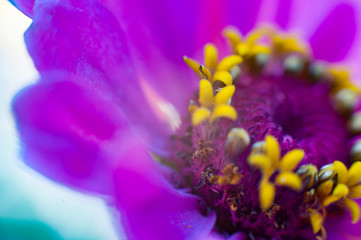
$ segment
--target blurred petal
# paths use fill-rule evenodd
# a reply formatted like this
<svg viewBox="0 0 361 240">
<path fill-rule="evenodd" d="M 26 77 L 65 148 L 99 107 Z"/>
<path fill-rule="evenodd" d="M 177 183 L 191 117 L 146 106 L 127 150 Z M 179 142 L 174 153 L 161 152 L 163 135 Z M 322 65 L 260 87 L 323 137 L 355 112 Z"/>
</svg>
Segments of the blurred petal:
<svg viewBox="0 0 361 240">
<path fill-rule="evenodd" d="M 351 219 L 351 215 L 346 208 L 343 216 L 331 216 L 327 219 L 325 227 L 326 227 L 327 235 L 327 239 L 332 240 L 355 240 L 360 238 L 361 230 L 361 221 L 355 224 L 352 224 Z M 360 204 L 360 200 L 358 200 L 357 203 Z"/>
<path fill-rule="evenodd" d="M 112 192 L 111 174 L 117 163 L 111 160 L 126 150 L 128 144 L 133 141 L 133 137 L 126 122 L 114 104 L 103 98 L 95 92 L 87 90 L 69 81 L 51 83 L 44 83 L 32 86 L 24 90 L 14 99 L 13 107 L 21 140 L 23 144 L 24 157 L 27 164 L 47 176 L 57 181 L 83 189 L 107 194 Z"/>
<path fill-rule="evenodd" d="M 29 17 L 32 18 L 33 14 L 33 9 L 35 0 L 10 0 L 11 3 L 22 12 Z"/>
<path fill-rule="evenodd" d="M 346 3 L 342 3 L 334 7 L 334 8 L 319 26 L 313 35 L 310 39 L 310 43 L 312 47 L 314 54 L 316 58 L 322 59 L 330 61 L 340 61 L 346 56 L 350 49 L 355 39 L 356 33 L 356 18 L 355 11 L 352 5 Z"/>
<path fill-rule="evenodd" d="M 28 49 L 34 60 L 36 66 L 42 75 L 51 70 L 63 70 L 73 75 L 76 82 L 106 95 L 118 104 L 142 139 L 156 151 L 164 151 L 169 143 L 168 137 L 175 129 L 175 125 L 179 125 L 180 118 L 177 107 L 157 91 L 162 90 L 170 95 L 185 96 L 185 92 L 180 89 L 175 93 L 175 89 L 162 88 L 159 84 L 151 85 L 157 80 L 156 75 L 149 75 L 148 80 L 140 73 L 135 71 L 126 44 L 126 39 L 115 17 L 109 11 L 96 1 L 57 2 L 49 1 L 41 1 L 36 5 L 34 22 L 26 33 L 26 40 Z M 164 78 L 168 83 L 172 83 L 172 77 Z M 48 81 L 52 81 L 51 78 L 43 78 Z M 182 97 L 183 105 L 187 103 Z M 168 66 L 163 63 L 164 68 Z M 154 79 L 154 81 L 144 82 Z"/>
<path fill-rule="evenodd" d="M 117 194 L 117 205 L 122 215 L 121 218 L 126 233 L 129 239 L 202 239 L 210 233 L 215 222 L 215 214 L 209 213 L 205 206 L 198 197 L 175 190 L 159 173 L 158 169 L 158 163 L 154 162 L 146 151 L 142 151 L 135 146 L 135 150 L 129 150 L 122 159 L 129 161 L 124 161 L 116 172 L 114 177 Z"/>
</svg>

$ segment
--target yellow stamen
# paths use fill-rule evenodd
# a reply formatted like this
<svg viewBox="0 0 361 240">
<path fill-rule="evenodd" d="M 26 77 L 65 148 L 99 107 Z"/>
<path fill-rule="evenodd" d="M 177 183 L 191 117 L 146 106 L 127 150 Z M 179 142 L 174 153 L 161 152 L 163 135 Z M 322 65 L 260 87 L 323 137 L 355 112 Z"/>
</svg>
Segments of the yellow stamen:
<svg viewBox="0 0 361 240">
<path fill-rule="evenodd" d="M 250 55 L 265 54 L 270 54 L 271 51 L 269 47 L 261 45 L 257 45 L 253 46 L 250 50 Z"/>
<path fill-rule="evenodd" d="M 339 185 L 338 183 L 333 191 L 332 195 L 338 196 L 342 198 L 347 196 L 349 192 L 349 188 L 344 184 L 340 183 Z"/>
<path fill-rule="evenodd" d="M 200 69 L 200 64 L 196 61 L 192 59 L 188 58 L 185 55 L 183 58 L 184 61 L 200 78 L 203 78 L 204 77 L 202 73 L 201 73 L 199 69 Z"/>
<path fill-rule="evenodd" d="M 224 84 L 228 86 L 228 85 L 232 85 L 232 75 L 227 71 L 218 71 L 214 74 L 212 82 L 213 84 L 216 81 L 220 81 L 224 83 Z"/>
<path fill-rule="evenodd" d="M 275 189 L 274 185 L 266 181 L 262 181 L 261 185 L 260 186 L 260 193 L 259 191 L 260 197 L 260 205 L 263 210 L 265 210 L 269 209 L 272 205 L 275 195 Z"/>
<path fill-rule="evenodd" d="M 248 54 L 248 53 L 250 50 L 250 46 L 248 44 L 244 43 L 239 43 L 236 47 L 236 53 L 240 55 L 240 56 L 244 56 L 244 55 Z"/>
<path fill-rule="evenodd" d="M 199 70 L 203 75 L 201 76 L 205 76 L 206 79 L 210 81 L 211 81 L 212 75 L 210 71 L 205 67 L 202 65 L 200 65 Z"/>
<path fill-rule="evenodd" d="M 225 87 L 218 92 L 214 99 L 214 104 L 216 105 L 223 104 L 227 104 L 230 99 L 233 95 L 235 91 L 235 86 L 231 85 Z"/>
<path fill-rule="evenodd" d="M 350 190 L 348 197 L 355 199 L 357 198 L 361 198 L 361 185 L 357 185 L 357 186 L 352 187 Z"/>
<path fill-rule="evenodd" d="M 266 150 L 267 154 L 270 158 L 273 166 L 277 166 L 280 158 L 280 149 L 278 141 L 272 136 L 271 135 L 267 135 L 265 139 L 266 143 Z"/>
<path fill-rule="evenodd" d="M 342 183 L 342 184 L 346 183 L 346 182 L 348 178 L 348 170 L 347 168 L 342 162 L 338 161 L 334 161 L 334 169 L 337 175 L 337 179 L 338 183 Z"/>
<path fill-rule="evenodd" d="M 208 80 L 202 79 L 199 84 L 199 89 L 200 87 L 199 94 L 199 101 L 202 107 L 206 107 L 206 108 L 211 106 L 213 102 L 213 89 L 211 84 Z"/>
<path fill-rule="evenodd" d="M 237 55 L 232 55 L 227 57 L 226 57 L 221 60 L 217 66 L 216 70 L 219 71 L 228 71 L 232 69 L 235 66 L 239 64 L 243 61 L 241 57 Z"/>
<path fill-rule="evenodd" d="M 314 234 L 318 233 L 321 229 L 323 223 L 323 219 L 322 215 L 318 212 L 314 210 L 312 210 L 310 214 L 310 221 L 312 228 Z"/>
<path fill-rule="evenodd" d="M 214 120 L 215 120 L 222 117 L 231 119 L 232 120 L 236 120 L 237 118 L 237 113 L 235 109 L 232 106 L 221 104 L 217 106 L 216 106 L 214 110 L 210 119 L 211 124 Z"/>
<path fill-rule="evenodd" d="M 192 123 L 194 126 L 199 124 L 208 119 L 209 119 L 211 114 L 209 110 L 205 108 L 197 108 L 192 115 Z"/>
<path fill-rule="evenodd" d="M 358 204 L 354 201 L 350 199 L 345 199 L 343 202 L 348 208 L 349 209 L 352 216 L 352 223 L 357 223 L 360 219 L 360 208 Z"/>
<path fill-rule="evenodd" d="M 322 183 L 318 186 L 316 191 L 318 196 L 322 199 L 326 197 L 331 194 L 333 187 L 333 182 L 332 180 L 328 180 Z"/>
<path fill-rule="evenodd" d="M 206 68 L 210 69 L 211 71 L 215 70 L 217 64 L 218 58 L 218 52 L 216 47 L 212 44 L 206 44 L 204 48 L 204 61 Z"/>
<path fill-rule="evenodd" d="M 230 27 L 227 27 L 227 28 L 223 30 L 223 35 L 229 42 L 233 49 L 235 49 L 237 45 L 238 44 L 240 43 L 242 38 L 240 33 L 234 28 Z"/>
<path fill-rule="evenodd" d="M 271 164 L 270 160 L 266 155 L 262 154 L 251 154 L 248 159 L 248 163 L 252 166 L 253 166 L 259 169 L 263 172 L 264 177 L 268 177 L 269 174 L 271 169 Z"/>
<path fill-rule="evenodd" d="M 346 184 L 346 185 L 350 187 L 355 185 L 358 184 L 359 181 L 361 177 L 361 162 L 356 162 L 352 164 L 348 172 L 348 178 Z"/>
<path fill-rule="evenodd" d="M 275 181 L 276 185 L 281 186 L 285 186 L 290 188 L 294 190 L 300 190 L 302 186 L 302 182 L 300 178 L 297 174 L 290 172 L 285 172 L 278 174 Z"/>
<path fill-rule="evenodd" d="M 295 149 L 289 152 L 284 156 L 283 157 L 280 163 L 279 167 L 281 171 L 292 171 L 299 163 L 304 157 L 305 154 L 303 150 L 301 149 Z"/>
</svg>

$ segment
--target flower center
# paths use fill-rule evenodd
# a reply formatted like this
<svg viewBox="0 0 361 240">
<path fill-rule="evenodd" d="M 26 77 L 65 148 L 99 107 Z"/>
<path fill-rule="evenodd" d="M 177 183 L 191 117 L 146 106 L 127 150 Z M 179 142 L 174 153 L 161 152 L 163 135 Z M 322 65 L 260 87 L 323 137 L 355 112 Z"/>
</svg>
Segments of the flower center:
<svg viewBox="0 0 361 240">
<path fill-rule="evenodd" d="M 184 62 L 200 76 L 199 92 L 189 105 L 190 118 L 175 139 L 176 150 L 174 156 L 167 163 L 174 167 L 180 176 L 176 186 L 180 188 L 190 188 L 192 193 L 203 198 L 208 207 L 216 212 L 218 230 L 228 235 L 238 231 L 247 232 L 250 237 L 262 237 L 278 239 L 289 238 L 311 239 L 316 238 L 327 238 L 323 224 L 326 219 L 328 211 L 336 205 L 342 205 L 350 210 L 354 222 L 359 221 L 360 211 L 359 207 L 353 199 L 361 197 L 361 141 L 353 141 L 350 149 L 349 144 L 352 137 L 361 132 L 361 114 L 356 111 L 360 91 L 349 81 L 347 72 L 312 59 L 311 54 L 306 45 L 294 37 L 281 33 L 269 28 L 261 28 L 253 31 L 243 39 L 235 29 L 227 29 L 223 32 L 230 44 L 233 54 L 218 61 L 217 47 L 208 43 L 205 48 L 205 64 L 201 65 L 197 61 L 184 57 Z"/>
</svg>

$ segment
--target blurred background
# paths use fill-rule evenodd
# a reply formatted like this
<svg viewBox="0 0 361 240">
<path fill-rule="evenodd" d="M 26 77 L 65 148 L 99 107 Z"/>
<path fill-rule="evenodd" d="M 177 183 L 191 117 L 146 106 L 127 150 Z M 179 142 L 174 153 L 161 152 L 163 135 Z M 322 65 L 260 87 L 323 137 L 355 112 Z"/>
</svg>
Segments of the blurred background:
<svg viewBox="0 0 361 240">
<path fill-rule="evenodd" d="M 19 90 L 35 81 L 37 77 L 37 73 L 26 50 L 23 38 L 24 31 L 30 26 L 31 20 L 21 13 L 6 0 L 0 0 L 0 197 L 0 240 L 13 240 L 31 239 L 38 240 L 66 239 L 77 240 L 109 240 L 118 239 L 113 227 L 112 213 L 101 200 L 66 188 L 43 177 L 23 164 L 19 155 L 19 144 L 11 111 L 10 106 L 13 97 Z"/>
</svg>

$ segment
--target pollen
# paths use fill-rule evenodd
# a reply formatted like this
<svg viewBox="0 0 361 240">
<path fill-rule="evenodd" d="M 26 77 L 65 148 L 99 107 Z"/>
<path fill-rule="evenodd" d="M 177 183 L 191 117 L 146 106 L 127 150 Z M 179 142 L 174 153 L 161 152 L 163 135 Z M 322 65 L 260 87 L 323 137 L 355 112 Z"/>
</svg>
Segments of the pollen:
<svg viewBox="0 0 361 240">
<path fill-rule="evenodd" d="M 361 116 L 360 107 L 361 91 L 352 81 L 349 71 L 345 68 L 314 59 L 309 45 L 294 34 L 284 32 L 270 26 L 262 26 L 243 36 L 235 27 L 228 27 L 222 32 L 230 47 L 230 54 L 226 55 L 210 42 L 204 46 L 203 63 L 184 56 L 184 61 L 197 76 L 199 83 L 199 89 L 189 101 L 188 109 L 190 114 L 184 118 L 185 124 L 180 134 L 173 138 L 181 144 L 175 147 L 176 152 L 174 168 L 179 172 L 180 179 L 174 179 L 176 187 L 189 189 L 194 194 L 204 199 L 208 209 L 216 210 L 217 218 L 217 228 L 229 234 L 244 230 L 251 238 L 280 239 L 310 238 L 313 233 L 314 238 L 320 240 L 326 239 L 327 235 L 324 225 L 331 210 L 343 208 L 348 210 L 355 224 L 361 217 L 360 208 L 355 199 L 361 198 Z"/>
</svg>

